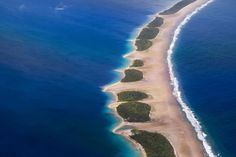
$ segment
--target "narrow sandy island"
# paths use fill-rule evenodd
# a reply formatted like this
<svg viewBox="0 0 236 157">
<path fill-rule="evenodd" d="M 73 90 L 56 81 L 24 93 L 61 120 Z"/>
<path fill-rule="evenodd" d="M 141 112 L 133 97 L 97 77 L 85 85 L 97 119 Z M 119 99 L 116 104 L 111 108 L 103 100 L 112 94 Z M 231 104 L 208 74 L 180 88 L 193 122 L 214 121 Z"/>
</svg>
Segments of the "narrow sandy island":
<svg viewBox="0 0 236 157">
<path fill-rule="evenodd" d="M 137 91 L 143 91 L 150 96 L 146 99 L 140 101 L 148 104 L 151 106 L 150 121 L 143 123 L 133 123 L 122 120 L 120 124 L 114 130 L 115 133 L 123 135 L 128 139 L 130 139 L 130 132 L 131 128 L 153 132 L 157 132 L 165 136 L 170 142 L 174 149 L 176 157 L 202 157 L 206 156 L 202 143 L 197 139 L 196 132 L 190 124 L 173 94 L 173 87 L 171 84 L 170 76 L 167 61 L 167 53 L 173 38 L 174 32 L 180 23 L 184 20 L 186 16 L 192 13 L 195 9 L 209 1 L 207 0 L 197 0 L 176 13 L 169 15 L 161 15 L 157 14 L 157 16 L 162 17 L 164 21 L 163 25 L 159 29 L 159 33 L 156 38 L 152 40 L 153 44 L 150 48 L 144 51 L 135 51 L 125 56 L 129 59 L 131 64 L 135 59 L 139 59 L 143 61 L 144 65 L 140 67 L 134 67 L 143 72 L 143 79 L 140 81 L 126 83 L 120 82 L 105 87 L 104 91 L 113 93 L 117 100 L 117 94 L 122 91 L 134 90 Z M 119 117 L 116 112 L 116 107 L 120 104 L 116 101 L 109 105 L 117 116 Z M 137 143 L 132 140 L 130 140 L 143 154 L 144 157 L 146 155 L 142 147 Z"/>
</svg>

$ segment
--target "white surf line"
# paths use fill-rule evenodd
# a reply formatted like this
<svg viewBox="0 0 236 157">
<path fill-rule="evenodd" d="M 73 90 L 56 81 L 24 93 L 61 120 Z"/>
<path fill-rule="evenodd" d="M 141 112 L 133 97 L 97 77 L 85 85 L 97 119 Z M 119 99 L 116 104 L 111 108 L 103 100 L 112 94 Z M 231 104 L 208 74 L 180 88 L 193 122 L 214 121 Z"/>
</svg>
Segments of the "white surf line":
<svg viewBox="0 0 236 157">
<path fill-rule="evenodd" d="M 175 45 L 176 42 L 183 26 L 190 20 L 192 16 L 198 13 L 198 12 L 209 4 L 213 2 L 215 0 L 209 0 L 208 2 L 199 7 L 195 9 L 195 11 L 188 15 L 180 24 L 175 31 L 173 39 L 168 51 L 168 58 L 167 56 L 169 71 L 171 79 L 171 82 L 174 88 L 173 90 L 173 94 L 177 99 L 186 115 L 187 119 L 189 120 L 191 124 L 194 128 L 197 133 L 197 136 L 198 138 L 202 143 L 206 152 L 209 156 L 210 157 L 216 157 L 220 155 L 215 155 L 210 145 L 207 141 L 206 137 L 207 135 L 203 131 L 199 121 L 197 119 L 193 112 L 183 100 L 181 92 L 179 89 L 179 83 L 177 79 L 174 74 L 173 65 L 171 61 L 172 60 L 172 56 Z"/>
</svg>

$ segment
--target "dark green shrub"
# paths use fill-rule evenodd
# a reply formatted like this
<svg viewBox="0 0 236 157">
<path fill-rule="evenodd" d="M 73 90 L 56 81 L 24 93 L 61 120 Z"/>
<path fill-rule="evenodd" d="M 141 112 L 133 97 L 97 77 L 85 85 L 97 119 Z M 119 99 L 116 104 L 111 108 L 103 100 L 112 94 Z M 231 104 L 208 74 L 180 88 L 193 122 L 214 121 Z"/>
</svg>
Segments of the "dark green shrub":
<svg viewBox="0 0 236 157">
<path fill-rule="evenodd" d="M 134 60 L 132 65 L 130 66 L 133 67 L 140 67 L 144 65 L 143 61 L 138 59 L 137 59 L 135 60 Z"/>
<path fill-rule="evenodd" d="M 175 5 L 168 9 L 160 13 L 160 15 L 168 15 L 173 14 L 179 11 L 183 8 L 192 3 L 196 1 L 197 0 L 183 0 L 179 2 L 175 4 Z"/>
<path fill-rule="evenodd" d="M 118 98 L 118 101 L 137 101 L 147 98 L 148 96 L 147 94 L 142 92 L 136 91 L 124 91 L 122 92 L 121 92 L 117 94 Z"/>
<path fill-rule="evenodd" d="M 159 27 L 163 24 L 164 20 L 162 17 L 156 17 L 153 21 L 148 24 L 148 27 Z"/>
<path fill-rule="evenodd" d="M 133 135 L 129 136 L 137 142 L 141 144 L 145 151 L 147 155 L 147 157 L 175 157 L 174 149 L 173 148 L 169 141 L 162 135 L 158 133 L 153 133 L 145 131 L 139 130 L 132 130 Z"/>
<path fill-rule="evenodd" d="M 118 114 L 127 121 L 132 122 L 145 122 L 150 120 L 149 114 L 151 109 L 151 107 L 147 104 L 139 102 L 126 102 L 128 103 L 123 103 L 118 106 L 117 109 Z"/>
<path fill-rule="evenodd" d="M 141 71 L 134 69 L 128 69 L 126 70 L 125 71 L 125 77 L 120 81 L 123 82 L 132 82 L 139 81 L 143 79 L 143 73 Z"/>
<path fill-rule="evenodd" d="M 159 31 L 159 29 L 157 28 L 144 28 L 140 33 L 138 37 L 136 38 L 139 39 L 153 39 L 158 35 Z"/>
<path fill-rule="evenodd" d="M 152 42 L 148 40 L 144 39 L 140 39 L 142 40 L 137 40 L 136 39 L 135 44 L 137 47 L 137 51 L 143 51 L 151 47 L 152 46 Z"/>
</svg>

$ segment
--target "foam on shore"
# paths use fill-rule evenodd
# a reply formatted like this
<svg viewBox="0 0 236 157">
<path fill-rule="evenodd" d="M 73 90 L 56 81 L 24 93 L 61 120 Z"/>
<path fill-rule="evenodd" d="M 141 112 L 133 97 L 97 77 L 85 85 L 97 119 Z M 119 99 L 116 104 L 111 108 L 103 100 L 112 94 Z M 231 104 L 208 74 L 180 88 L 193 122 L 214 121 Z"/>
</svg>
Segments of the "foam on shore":
<svg viewBox="0 0 236 157">
<path fill-rule="evenodd" d="M 203 145 L 205 150 L 209 157 L 216 157 L 220 155 L 215 155 L 210 145 L 207 141 L 206 137 L 207 137 L 206 133 L 203 131 L 199 121 L 198 120 L 191 109 L 190 108 L 183 100 L 181 92 L 179 88 L 179 83 L 177 79 L 174 74 L 173 65 L 171 61 L 172 60 L 172 56 L 175 45 L 176 42 L 181 31 L 183 27 L 191 18 L 194 15 L 209 4 L 213 2 L 215 0 L 209 0 L 208 2 L 199 7 L 193 12 L 186 17 L 180 24 L 175 31 L 174 34 L 171 45 L 170 46 L 168 52 L 168 58 L 167 56 L 169 71 L 171 80 L 171 84 L 172 84 L 174 88 L 173 91 L 174 96 L 176 97 L 186 115 L 187 119 L 189 120 L 191 124 L 194 128 L 197 134 L 198 139 L 202 142 Z"/>
</svg>

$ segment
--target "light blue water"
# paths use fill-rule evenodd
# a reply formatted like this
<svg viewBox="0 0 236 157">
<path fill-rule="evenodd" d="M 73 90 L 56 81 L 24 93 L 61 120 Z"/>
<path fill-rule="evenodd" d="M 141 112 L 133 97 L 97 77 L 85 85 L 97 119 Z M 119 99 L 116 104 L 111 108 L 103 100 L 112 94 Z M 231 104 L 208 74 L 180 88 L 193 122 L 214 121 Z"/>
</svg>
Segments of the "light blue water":
<svg viewBox="0 0 236 157">
<path fill-rule="evenodd" d="M 128 157 L 138 156 L 137 152 L 121 137 L 112 133 L 110 127 L 114 124 L 115 120 L 111 114 L 106 108 L 106 104 L 109 98 L 101 91 L 101 87 L 116 79 L 117 75 L 112 71 L 125 63 L 122 55 L 131 49 L 128 40 L 135 28 L 141 25 L 147 20 L 148 16 L 168 6 L 174 0 L 132 0 L 128 1 L 106 0 L 46 0 L 42 1 L 34 0 L 0 0 L 0 7 L 0 157 L 7 157 Z"/>
</svg>

